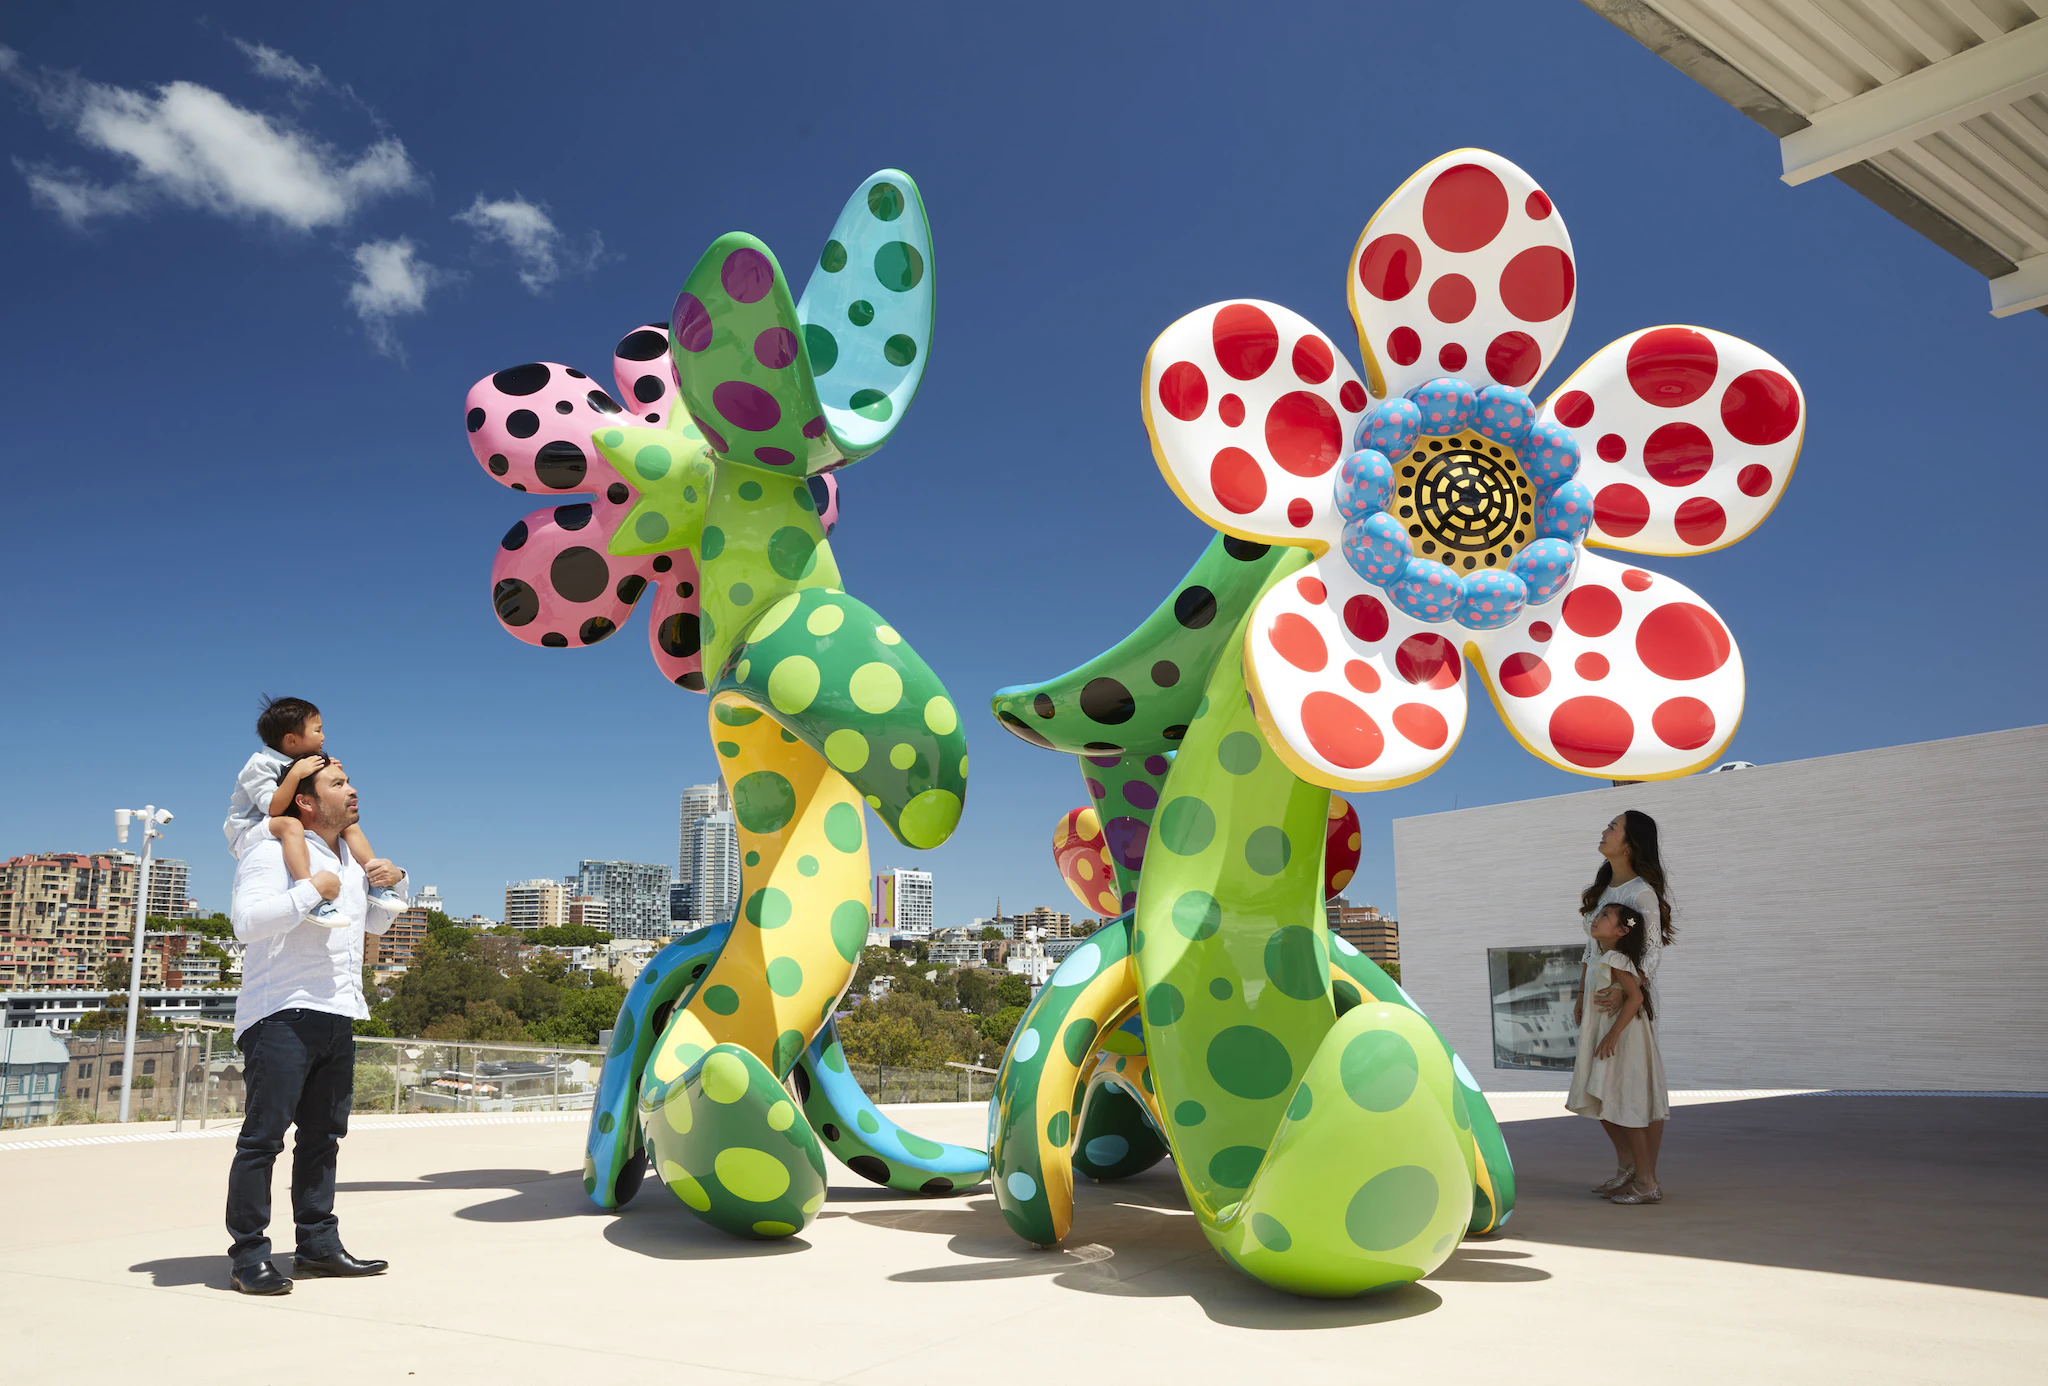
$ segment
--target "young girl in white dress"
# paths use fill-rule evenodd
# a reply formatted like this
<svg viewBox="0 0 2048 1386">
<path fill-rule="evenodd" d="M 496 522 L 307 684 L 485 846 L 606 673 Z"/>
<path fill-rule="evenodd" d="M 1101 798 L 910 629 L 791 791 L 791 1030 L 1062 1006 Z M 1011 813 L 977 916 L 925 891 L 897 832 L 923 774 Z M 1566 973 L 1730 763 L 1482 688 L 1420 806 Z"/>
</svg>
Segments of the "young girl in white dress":
<svg viewBox="0 0 2048 1386">
<path fill-rule="evenodd" d="M 1648 1146 L 1649 1127 L 1668 1116 L 1668 1091 L 1653 1024 L 1653 1009 L 1642 979 L 1647 930 L 1643 914 L 1630 906 L 1612 902 L 1602 907 L 1591 925 L 1592 938 L 1601 951 L 1597 962 L 1589 965 L 1585 991 L 1590 995 L 1612 984 L 1623 991 L 1622 1006 L 1610 1017 L 1598 1007 L 1584 1008 L 1573 1080 L 1566 1104 L 1570 1111 L 1601 1121 L 1618 1148 L 1625 1142 L 1632 1153 L 1634 1170 L 1655 1169 Z M 1661 1187 L 1634 1174 L 1603 1193 L 1614 1203 L 1637 1204 L 1661 1202 Z"/>
</svg>

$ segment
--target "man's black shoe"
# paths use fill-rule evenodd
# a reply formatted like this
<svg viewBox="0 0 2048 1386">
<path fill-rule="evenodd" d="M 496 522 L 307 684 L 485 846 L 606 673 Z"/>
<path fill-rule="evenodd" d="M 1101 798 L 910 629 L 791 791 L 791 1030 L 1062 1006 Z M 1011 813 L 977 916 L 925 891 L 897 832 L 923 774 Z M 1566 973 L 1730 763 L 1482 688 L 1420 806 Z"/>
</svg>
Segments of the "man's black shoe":
<svg viewBox="0 0 2048 1386">
<path fill-rule="evenodd" d="M 388 1269 L 388 1260 L 359 1260 L 345 1250 L 337 1249 L 333 1254 L 319 1258 L 294 1257 L 293 1273 L 296 1278 L 345 1277 L 361 1277 L 382 1274 Z"/>
<path fill-rule="evenodd" d="M 235 1269 L 231 1275 L 231 1286 L 237 1292 L 250 1295 L 271 1296 L 291 1293 L 293 1282 L 278 1271 L 272 1263 L 266 1260 L 245 1268 Z"/>
</svg>

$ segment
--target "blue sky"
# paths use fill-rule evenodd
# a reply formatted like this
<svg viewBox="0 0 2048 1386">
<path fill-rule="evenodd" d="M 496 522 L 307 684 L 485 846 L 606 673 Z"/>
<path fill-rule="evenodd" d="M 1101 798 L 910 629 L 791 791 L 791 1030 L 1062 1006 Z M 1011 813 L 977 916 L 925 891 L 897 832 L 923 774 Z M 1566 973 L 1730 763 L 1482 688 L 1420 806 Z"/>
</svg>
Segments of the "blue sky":
<svg viewBox="0 0 2048 1386">
<path fill-rule="evenodd" d="M 714 775 L 702 702 L 655 674 L 640 622 L 590 650 L 535 650 L 502 634 L 487 605 L 494 541 L 528 507 L 475 466 L 460 421 L 466 387 L 498 367 L 550 358 L 608 377 L 608 349 L 626 329 L 664 316 L 698 252 L 724 230 L 749 229 L 801 265 L 861 177 L 892 164 L 918 178 L 934 223 L 940 319 L 919 401 L 889 447 L 847 473 L 837 552 L 849 588 L 901 628 L 969 710 L 999 685 L 1055 675 L 1127 633 L 1197 555 L 1209 532 L 1177 503 L 1151 463 L 1134 389 L 1147 344 L 1181 313 L 1230 296 L 1275 299 L 1346 343 L 1345 256 L 1380 199 L 1427 159 L 1465 144 L 1496 149 L 1542 180 L 1572 230 L 1581 284 L 1571 339 L 1535 394 L 1623 331 L 1689 321 L 1748 337 L 1794 368 L 1808 392 L 1810 425 L 1798 475 L 1768 524 L 1722 554 L 1644 564 L 1682 578 L 1727 617 L 1748 662 L 1748 711 L 1729 755 L 1766 763 L 2041 721 L 2042 623 L 2029 553 L 2048 495 L 2037 432 L 2046 322 L 1989 317 L 1982 279 L 1832 180 L 1787 189 L 1770 137 L 1586 10 L 1480 3 L 1409 7 L 892 6 L 887 21 L 859 9 L 601 7 L 566 23 L 514 5 L 489 24 L 453 7 L 215 7 L 197 21 L 159 7 L 15 13 L 0 31 L 0 212 L 9 489 L 0 567 L 1 854 L 110 846 L 112 808 L 152 801 L 178 812 L 162 850 L 189 860 L 201 902 L 224 908 L 232 865 L 218 827 L 262 691 L 313 697 L 361 789 L 370 839 L 464 911 L 499 912 L 505 880 L 573 871 L 579 857 L 673 861 L 677 791 Z M 934 869 L 940 921 L 1069 898 L 1049 860 L 1052 823 L 1083 795 L 1071 762 L 1004 735 L 986 715 L 969 723 L 975 771 L 960 832 L 934 853 L 877 847 L 876 862 Z M 1524 755 L 1481 701 L 1450 764 L 1417 786 L 1361 799 L 1367 853 L 1351 898 L 1393 904 L 1393 818 L 1593 787 Z"/>
</svg>

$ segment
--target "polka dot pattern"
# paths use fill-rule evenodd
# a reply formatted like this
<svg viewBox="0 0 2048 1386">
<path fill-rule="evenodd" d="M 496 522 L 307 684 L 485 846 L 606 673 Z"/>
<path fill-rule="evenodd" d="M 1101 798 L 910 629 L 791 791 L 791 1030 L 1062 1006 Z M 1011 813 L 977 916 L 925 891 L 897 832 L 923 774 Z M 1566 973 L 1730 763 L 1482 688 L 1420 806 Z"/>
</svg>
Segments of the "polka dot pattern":
<svg viewBox="0 0 2048 1386">
<path fill-rule="evenodd" d="M 1374 399 L 1397 397 L 1441 370 L 1464 374 L 1478 384 L 1529 385 L 1557 354 L 1575 307 L 1575 262 L 1563 220 L 1527 173 L 1498 155 L 1466 148 L 1426 164 L 1377 210 L 1361 235 L 1347 280 L 1351 310 L 1367 355 L 1366 383 Z"/>
<path fill-rule="evenodd" d="M 1596 553 L 1584 552 L 1563 601 L 1529 612 L 1508 627 L 1475 635 L 1479 667 L 1488 674 L 1506 722 L 1528 749 L 1558 767 L 1602 778 L 1646 779 L 1687 773 L 1713 761 L 1725 746 L 1740 716 L 1744 691 L 1742 663 L 1726 624 L 1695 594 L 1672 578 L 1619 564 Z M 1547 620 L 1533 619 L 1536 610 L 1547 610 Z"/>
<path fill-rule="evenodd" d="M 1280 747 L 1295 773 L 1329 788 L 1365 790 L 1395 787 L 1426 775 L 1444 760 L 1462 730 L 1466 711 L 1461 668 L 1453 645 L 1431 632 L 1431 623 L 1411 616 L 1398 597 L 1360 578 L 1350 562 L 1333 556 L 1312 562 L 1306 570 L 1323 594 L 1321 601 L 1308 601 L 1298 584 L 1282 583 L 1267 592 L 1253 616 L 1245 661 L 1266 737 Z M 1272 638 L 1275 630 L 1309 632 L 1328 653 L 1324 662 L 1311 670 L 1288 656 L 1289 640 Z M 1426 634 L 1448 657 L 1433 660 L 1422 682 L 1410 682 L 1419 667 L 1411 655 L 1404 674 L 1401 651 Z M 1407 718 L 1397 723 L 1396 710 L 1409 703 L 1433 710 L 1437 720 Z M 1442 569 L 1417 559 L 1411 568 Z M 1425 731 L 1423 741 L 1407 733 Z"/>
<path fill-rule="evenodd" d="M 1739 338 L 1707 328 L 1666 325 L 1629 334 L 1600 349 L 1544 405 L 1543 417 L 1577 438 L 1587 458 L 1580 479 L 1594 492 L 1595 521 L 1587 542 L 1635 553 L 1681 555 L 1724 548 L 1751 532 L 1776 504 L 1796 465 L 1806 420 L 1803 393 L 1789 370 L 1769 354 Z"/>
<path fill-rule="evenodd" d="M 1300 315 L 1272 303 L 1242 301 L 1212 305 L 1183 317 L 1159 335 L 1146 359 L 1145 416 L 1162 472 L 1186 504 L 1217 528 L 1244 539 L 1326 547 L 1335 543 L 1342 523 L 1331 502 L 1331 482 L 1363 410 L 1357 377 L 1326 336 Z"/>
</svg>

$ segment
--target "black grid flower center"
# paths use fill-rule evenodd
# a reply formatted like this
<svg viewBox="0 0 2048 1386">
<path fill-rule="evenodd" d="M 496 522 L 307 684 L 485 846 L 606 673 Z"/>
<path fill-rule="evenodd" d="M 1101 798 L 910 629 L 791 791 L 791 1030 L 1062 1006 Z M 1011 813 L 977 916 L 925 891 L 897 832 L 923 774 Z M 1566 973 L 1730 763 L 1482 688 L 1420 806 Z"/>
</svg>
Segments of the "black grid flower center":
<svg viewBox="0 0 2048 1386">
<path fill-rule="evenodd" d="M 1417 439 L 1406 459 L 1398 465 L 1395 510 L 1418 554 L 1461 570 L 1504 567 L 1530 537 L 1535 507 L 1532 489 L 1512 450 L 1476 433 Z"/>
</svg>

